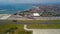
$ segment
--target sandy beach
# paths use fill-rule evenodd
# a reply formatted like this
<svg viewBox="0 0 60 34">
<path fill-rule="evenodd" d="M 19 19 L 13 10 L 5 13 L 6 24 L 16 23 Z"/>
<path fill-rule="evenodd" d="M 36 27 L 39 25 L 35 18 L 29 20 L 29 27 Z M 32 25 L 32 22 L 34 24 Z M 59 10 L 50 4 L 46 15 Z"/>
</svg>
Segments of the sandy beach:
<svg viewBox="0 0 60 34">
<path fill-rule="evenodd" d="M 11 16 L 11 14 L 0 14 L 0 20 L 4 20 Z"/>
</svg>

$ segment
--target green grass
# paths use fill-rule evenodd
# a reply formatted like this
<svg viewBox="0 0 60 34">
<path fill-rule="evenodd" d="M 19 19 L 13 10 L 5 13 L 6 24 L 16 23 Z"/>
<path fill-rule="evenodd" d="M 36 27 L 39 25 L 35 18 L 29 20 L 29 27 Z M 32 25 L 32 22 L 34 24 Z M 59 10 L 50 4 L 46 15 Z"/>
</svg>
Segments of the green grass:
<svg viewBox="0 0 60 34">
<path fill-rule="evenodd" d="M 30 26 L 30 23 L 27 27 L 30 29 L 60 29 L 60 24 L 31 24 Z"/>
<path fill-rule="evenodd" d="M 52 23 L 56 23 L 59 22 L 60 24 L 60 20 L 51 20 Z"/>
<path fill-rule="evenodd" d="M 50 20 L 51 24 L 37 24 L 37 23 L 42 23 L 45 22 L 46 23 L 46 22 L 49 22 L 49 20 L 19 20 L 20 22 L 22 22 L 22 23 L 34 23 L 34 24 L 28 24 L 28 28 L 32 28 L 32 29 L 60 29 L 60 24 L 57 24 L 57 23 L 60 23 L 60 20 Z M 35 24 L 36 23 L 36 24 Z"/>
<path fill-rule="evenodd" d="M 25 34 L 28 33 L 26 34 L 31 34 L 31 32 L 27 33 L 28 31 L 25 32 L 25 30 L 23 28 L 24 25 L 22 24 L 16 24 L 11 20 L 1 20 L 0 23 L 0 34 L 5 34 L 6 31 L 12 28 L 18 27 L 17 28 L 19 29 L 15 30 L 14 29 L 14 34 Z M 12 34 L 12 32 L 9 33 Z M 22 33 L 22 32 L 23 32 L 24 33 Z"/>
<path fill-rule="evenodd" d="M 18 20 L 18 22 L 27 23 L 40 23 L 47 22 L 56 23 L 60 23 L 60 20 Z"/>
<path fill-rule="evenodd" d="M 5 32 L 11 28 L 13 28 L 17 27 L 19 29 L 15 30 L 14 34 L 30 34 L 33 32 L 24 31 L 26 30 L 23 29 L 24 25 L 24 23 L 38 23 L 47 22 L 49 20 L 18 20 L 18 22 L 22 22 L 23 24 L 17 24 L 14 22 L 12 21 L 14 20 L 0 20 L 0 34 L 5 34 Z M 60 24 L 27 24 L 28 26 L 26 27 L 33 29 L 60 29 Z M 60 22 L 60 20 L 51 20 L 52 23 L 55 23 Z M 27 32 L 28 32 L 29 33 L 27 33 Z"/>
<path fill-rule="evenodd" d="M 49 20 L 18 20 L 19 22 L 26 23 L 38 23 L 47 22 Z"/>
</svg>

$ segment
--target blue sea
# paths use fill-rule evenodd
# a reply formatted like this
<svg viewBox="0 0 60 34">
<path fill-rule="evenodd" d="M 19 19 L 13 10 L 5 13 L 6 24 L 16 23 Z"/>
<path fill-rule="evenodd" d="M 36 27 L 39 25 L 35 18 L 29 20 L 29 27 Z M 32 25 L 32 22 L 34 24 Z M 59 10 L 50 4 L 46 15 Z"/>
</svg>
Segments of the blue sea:
<svg viewBox="0 0 60 34">
<path fill-rule="evenodd" d="M 34 6 L 30 5 L 20 4 L 15 5 L 14 4 L 10 5 L 0 5 L 0 14 L 13 14 L 18 12 L 21 11 L 28 9 L 30 9 Z"/>
</svg>

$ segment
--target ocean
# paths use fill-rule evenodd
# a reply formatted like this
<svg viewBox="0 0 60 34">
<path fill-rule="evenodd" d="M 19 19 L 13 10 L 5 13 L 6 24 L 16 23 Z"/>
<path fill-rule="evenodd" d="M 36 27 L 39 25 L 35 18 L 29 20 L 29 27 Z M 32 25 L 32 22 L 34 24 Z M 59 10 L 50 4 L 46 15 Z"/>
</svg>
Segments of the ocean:
<svg viewBox="0 0 60 34">
<path fill-rule="evenodd" d="M 12 14 L 25 10 L 30 9 L 34 6 L 30 5 L 20 4 L 16 5 L 0 5 L 0 14 Z"/>
</svg>

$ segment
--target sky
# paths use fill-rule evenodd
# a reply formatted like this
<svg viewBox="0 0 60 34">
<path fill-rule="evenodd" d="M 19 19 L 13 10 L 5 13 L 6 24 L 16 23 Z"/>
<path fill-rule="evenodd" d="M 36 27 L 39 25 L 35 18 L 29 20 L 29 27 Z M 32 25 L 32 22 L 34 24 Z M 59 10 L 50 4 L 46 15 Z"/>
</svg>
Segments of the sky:
<svg viewBox="0 0 60 34">
<path fill-rule="evenodd" d="M 3 3 L 7 3 L 5 4 L 12 3 L 60 3 L 60 0 L 0 0 L 0 4 Z"/>
</svg>

